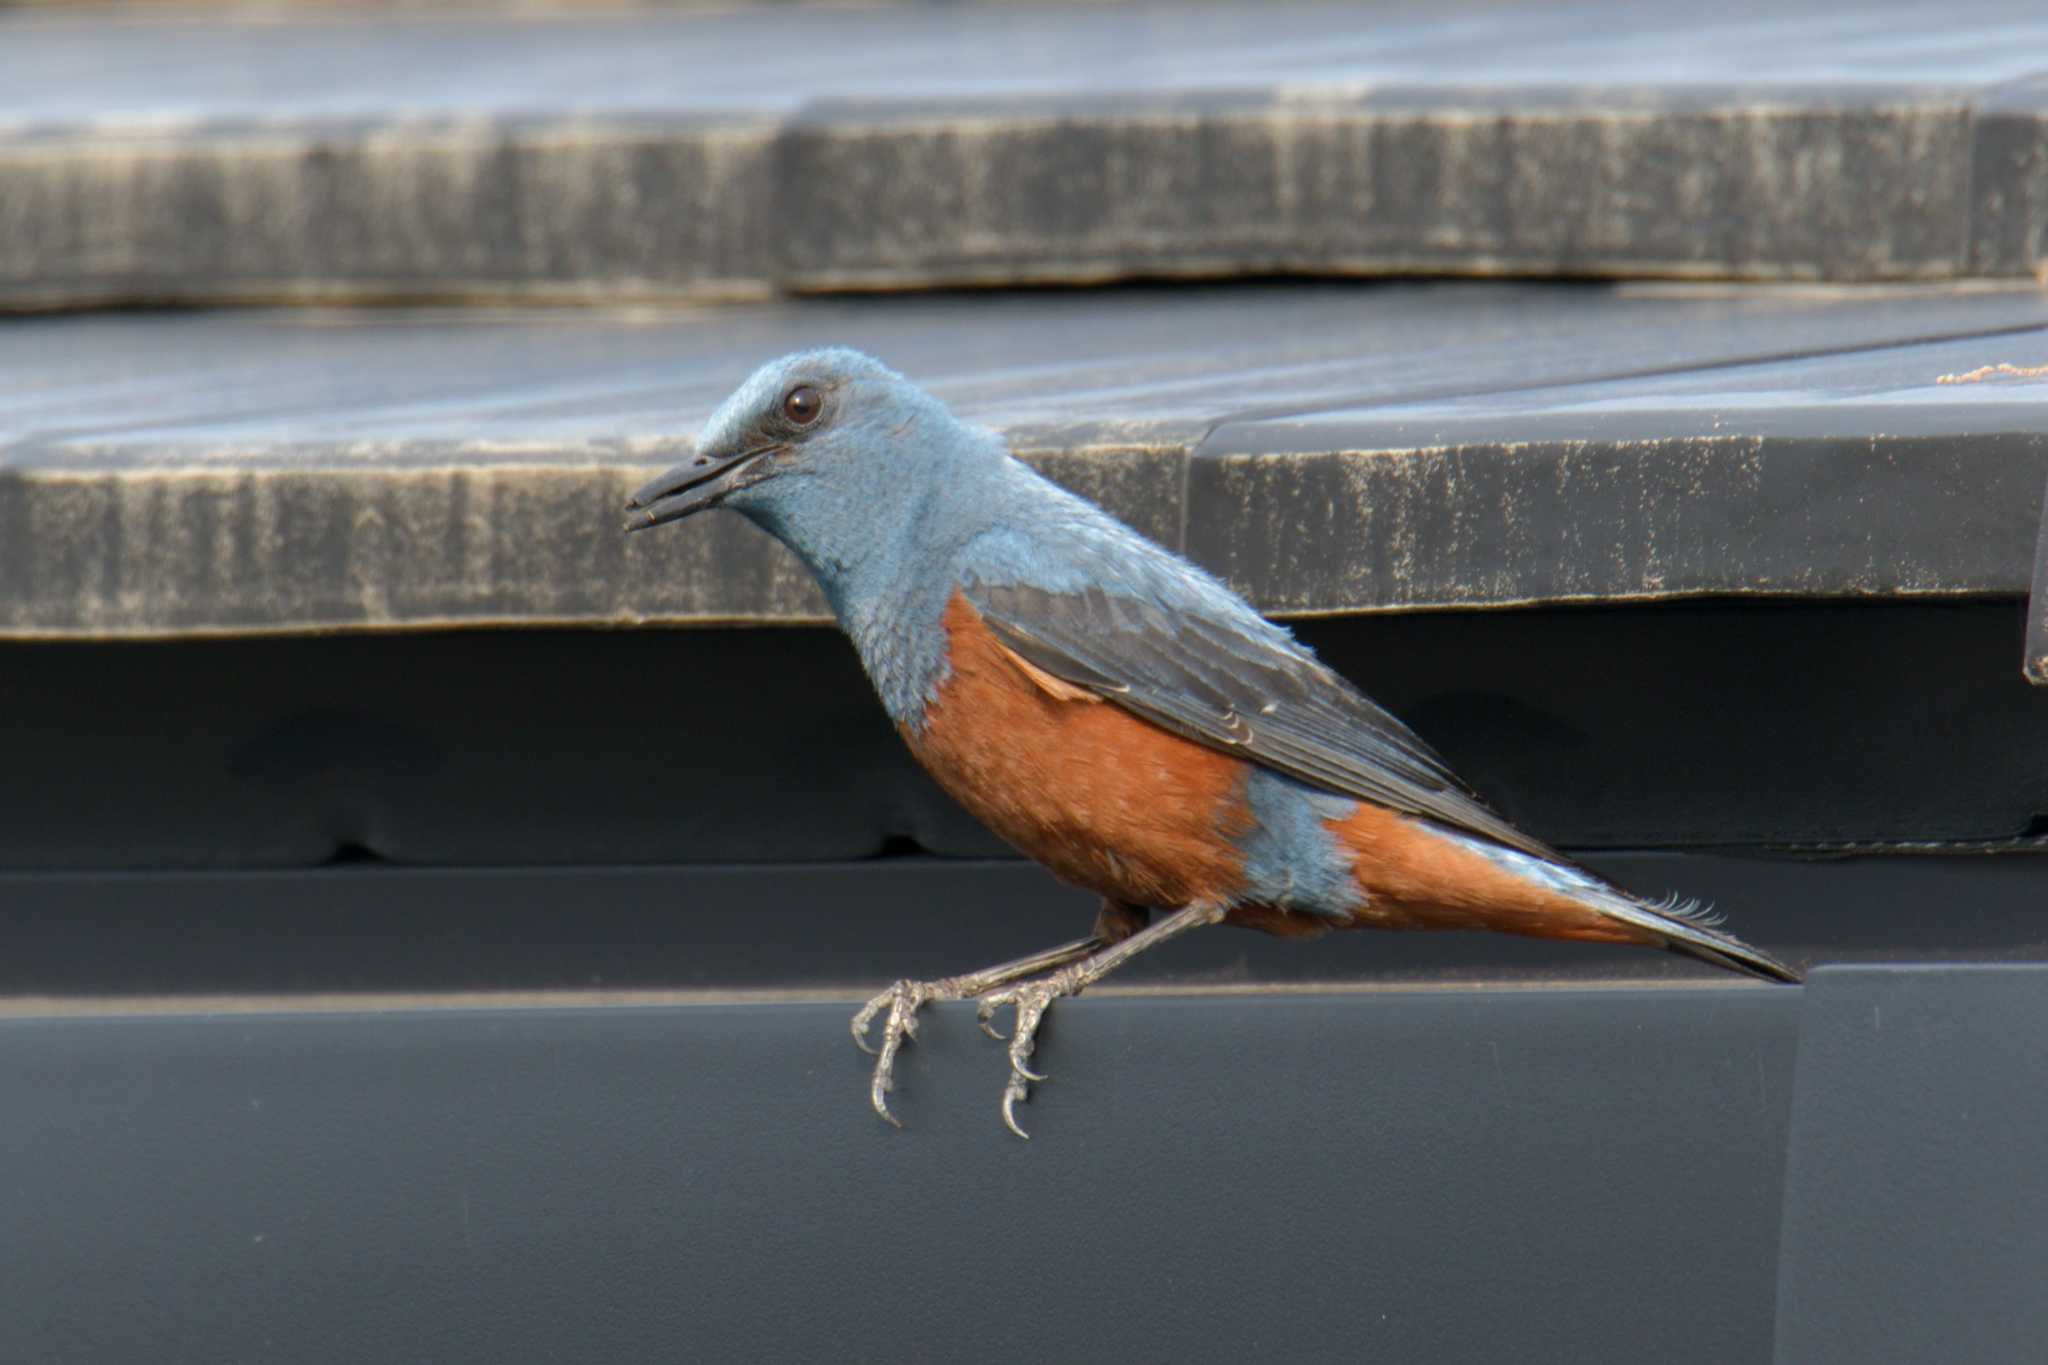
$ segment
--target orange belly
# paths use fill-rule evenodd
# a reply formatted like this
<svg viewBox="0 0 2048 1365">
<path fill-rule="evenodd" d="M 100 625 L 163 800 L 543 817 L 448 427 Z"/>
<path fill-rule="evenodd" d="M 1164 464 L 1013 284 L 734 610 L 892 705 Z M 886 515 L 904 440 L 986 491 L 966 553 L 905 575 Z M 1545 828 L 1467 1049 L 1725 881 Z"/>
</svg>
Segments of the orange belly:
<svg viewBox="0 0 2048 1365">
<path fill-rule="evenodd" d="M 926 711 L 922 728 L 902 730 L 913 753 L 953 797 L 1004 839 L 1063 879 L 1128 904 L 1160 908 L 1231 899 L 1242 885 L 1241 856 L 1233 843 L 1251 824 L 1243 796 L 1246 764 L 1166 732 L 1117 707 L 1037 674 L 997 641 L 971 605 L 956 593 L 945 611 L 950 673 Z"/>
</svg>

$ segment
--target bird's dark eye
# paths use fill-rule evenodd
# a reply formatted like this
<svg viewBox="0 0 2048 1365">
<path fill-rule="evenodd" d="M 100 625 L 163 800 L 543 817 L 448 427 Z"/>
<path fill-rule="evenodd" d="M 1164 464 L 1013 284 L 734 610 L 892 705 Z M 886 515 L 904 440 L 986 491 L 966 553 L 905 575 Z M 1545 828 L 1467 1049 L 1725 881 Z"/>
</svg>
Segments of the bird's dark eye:
<svg viewBox="0 0 2048 1365">
<path fill-rule="evenodd" d="M 806 426 L 816 421 L 822 411 L 823 402 L 821 393 L 814 387 L 809 385 L 799 385 L 789 390 L 782 400 L 782 410 L 785 417 L 795 425 Z"/>
</svg>

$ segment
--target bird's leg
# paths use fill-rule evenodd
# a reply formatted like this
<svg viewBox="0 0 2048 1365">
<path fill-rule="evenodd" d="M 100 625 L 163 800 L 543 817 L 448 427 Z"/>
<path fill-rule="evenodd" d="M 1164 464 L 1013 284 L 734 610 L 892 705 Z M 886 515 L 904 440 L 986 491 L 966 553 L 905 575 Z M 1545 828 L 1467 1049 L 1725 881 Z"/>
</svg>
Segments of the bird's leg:
<svg viewBox="0 0 2048 1365">
<path fill-rule="evenodd" d="M 1058 998 L 1077 994 L 1144 950 L 1189 930 L 1222 921 L 1228 912 L 1222 905 L 1198 903 L 1182 909 L 1078 961 L 1051 971 L 1046 976 L 979 995 L 978 1015 L 983 1031 L 1000 1041 L 1005 1039 L 991 1024 L 994 1014 L 1005 1005 L 1015 1009 L 1015 1024 L 1008 1038 L 1011 1075 L 1002 1099 L 1003 1122 L 1019 1137 L 1029 1138 L 1014 1118 L 1014 1104 L 1028 1097 L 1030 1082 L 1047 1079 L 1027 1068 L 1035 1043 L 1035 1033 L 1051 1003 Z"/>
<path fill-rule="evenodd" d="M 926 1003 L 974 998 L 1006 983 L 1054 969 L 1087 957 L 1106 946 L 1105 940 L 1091 936 L 975 972 L 933 981 L 899 980 L 865 1004 L 850 1021 L 855 1043 L 864 1051 L 877 1057 L 871 1089 L 871 1103 L 879 1116 L 894 1126 L 902 1126 L 887 1107 L 886 1096 L 893 1083 L 893 1068 L 901 1043 L 916 1038 L 916 1013 Z M 880 1047 L 872 1047 L 866 1039 L 875 1018 L 887 1008 Z"/>
<path fill-rule="evenodd" d="M 1105 947 L 1123 940 L 1143 929 L 1150 922 L 1151 908 L 1106 898 L 1099 909 L 1092 933 Z"/>
</svg>

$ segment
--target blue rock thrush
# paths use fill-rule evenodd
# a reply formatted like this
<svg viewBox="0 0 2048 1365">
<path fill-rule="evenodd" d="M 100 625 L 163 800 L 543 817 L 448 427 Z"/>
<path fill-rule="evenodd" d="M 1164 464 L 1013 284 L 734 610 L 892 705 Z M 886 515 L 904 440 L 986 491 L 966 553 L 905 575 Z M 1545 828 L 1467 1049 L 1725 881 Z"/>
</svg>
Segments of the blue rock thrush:
<svg viewBox="0 0 2048 1365">
<path fill-rule="evenodd" d="M 1652 945 L 1773 980 L 1798 981 L 1793 969 L 1723 932 L 1692 903 L 1644 901 L 1592 875 L 1488 810 L 1420 738 L 1215 579 L 1016 461 L 993 434 L 963 425 L 932 397 L 863 353 L 834 348 L 791 355 L 760 368 L 709 420 L 694 457 L 646 485 L 631 500 L 629 530 L 650 527 L 720 505 L 739 511 L 786 544 L 814 573 L 901 735 L 942 787 L 1012 845 L 1105 901 L 1090 936 L 1011 963 L 935 982 L 897 981 L 854 1017 L 855 1041 L 877 1055 L 870 1100 L 885 1120 L 895 1058 L 927 1001 L 977 998 L 984 1030 L 1001 1007 L 1014 1009 L 1002 1118 L 1021 1137 L 1013 1106 L 1028 1095 L 1035 1033 L 1050 1003 L 1088 987 L 1141 951 L 1198 926 L 1225 922 L 1303 938 L 1342 928 L 1494 930 L 1541 937 Z M 867 1044 L 876 1016 L 884 1016 L 879 1048 Z"/>
</svg>

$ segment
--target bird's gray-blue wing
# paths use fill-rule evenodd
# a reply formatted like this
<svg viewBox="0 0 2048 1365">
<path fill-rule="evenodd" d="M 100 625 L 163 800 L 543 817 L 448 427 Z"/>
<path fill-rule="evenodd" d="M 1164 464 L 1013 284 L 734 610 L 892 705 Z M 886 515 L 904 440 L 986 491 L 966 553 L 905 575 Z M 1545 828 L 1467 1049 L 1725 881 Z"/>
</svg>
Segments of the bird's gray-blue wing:
<svg viewBox="0 0 2048 1365">
<path fill-rule="evenodd" d="M 1194 605 L 1172 607 L 1099 587 L 1057 592 L 1030 586 L 969 581 L 962 590 L 1000 642 L 1035 667 L 1206 746 L 1239 756 L 1321 788 L 1440 822 L 1550 860 L 1559 856 L 1485 807 L 1433 750 L 1408 727 L 1264 621 L 1237 622 Z"/>
</svg>

